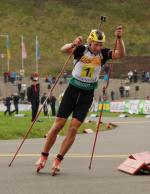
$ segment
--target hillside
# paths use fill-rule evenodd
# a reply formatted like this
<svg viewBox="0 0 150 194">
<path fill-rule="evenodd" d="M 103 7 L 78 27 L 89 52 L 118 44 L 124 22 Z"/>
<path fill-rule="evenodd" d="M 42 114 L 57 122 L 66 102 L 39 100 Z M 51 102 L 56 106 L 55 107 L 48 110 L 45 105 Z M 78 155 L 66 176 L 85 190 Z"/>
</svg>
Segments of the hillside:
<svg viewBox="0 0 150 194">
<path fill-rule="evenodd" d="M 41 58 L 39 62 L 39 71 L 43 76 L 47 73 L 56 74 L 66 59 L 59 50 L 62 45 L 67 42 L 71 42 L 76 36 L 81 35 L 86 39 L 91 29 L 99 27 L 99 15 L 107 15 L 107 21 L 104 26 L 104 30 L 106 34 L 107 38 L 106 46 L 112 47 L 114 40 L 114 29 L 116 25 L 123 24 L 125 29 L 124 40 L 126 44 L 127 55 L 150 55 L 150 24 L 149 20 L 150 16 L 150 1 L 148 0 L 107 0 L 66 0 L 0 0 L 0 27 L 1 31 L 0 34 L 10 34 L 11 53 L 10 70 L 17 70 L 21 67 L 20 42 L 20 35 L 24 34 L 24 41 L 26 46 L 28 58 L 25 62 L 25 71 L 28 73 L 35 70 L 35 51 L 34 47 L 35 41 L 35 36 L 38 35 L 41 52 Z M 4 38 L 0 37 L 0 53 L 6 53 L 5 42 Z M 2 62 L 6 64 L 6 56 Z"/>
</svg>

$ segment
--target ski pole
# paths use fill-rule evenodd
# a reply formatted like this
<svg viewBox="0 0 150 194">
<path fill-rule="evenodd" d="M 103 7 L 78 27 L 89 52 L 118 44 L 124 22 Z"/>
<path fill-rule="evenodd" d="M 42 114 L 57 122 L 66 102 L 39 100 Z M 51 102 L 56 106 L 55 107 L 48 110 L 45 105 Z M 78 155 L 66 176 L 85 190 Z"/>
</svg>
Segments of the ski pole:
<svg viewBox="0 0 150 194">
<path fill-rule="evenodd" d="M 41 112 L 44 105 L 47 101 L 49 97 L 53 91 L 57 84 L 67 65 L 68 65 L 68 63 L 72 56 L 74 52 L 74 48 L 64 64 L 60 72 L 57 77 L 55 82 L 53 86 L 50 90 L 47 97 L 44 102 L 43 104 L 36 115 L 36 116 L 32 123 L 31 124 L 31 125 L 28 130 L 21 143 L 18 147 L 16 152 L 13 157 L 9 165 L 9 167 L 11 166 L 16 157 L 24 142 L 27 138 L 35 123 L 38 117 Z"/>
<path fill-rule="evenodd" d="M 104 101 L 103 101 L 101 109 L 99 116 L 99 119 L 97 125 L 96 132 L 94 140 L 94 142 L 92 150 L 91 159 L 90 157 L 89 171 L 91 169 L 93 158 L 96 145 L 96 141 L 97 141 L 98 134 L 100 127 L 102 117 L 104 104 Z M 105 87 L 104 85 L 104 91 L 106 91 L 108 87 L 109 83 L 109 80 L 110 78 L 112 65 L 114 61 L 112 59 L 112 63 L 111 63 L 108 75 L 108 79 L 106 85 Z M 113 48 L 114 52 L 115 53 L 117 45 L 117 40 L 116 38 L 114 49 Z"/>
<path fill-rule="evenodd" d="M 102 29 L 102 25 L 106 20 L 106 16 L 100 16 L 100 22 L 98 30 L 101 31 Z"/>
</svg>

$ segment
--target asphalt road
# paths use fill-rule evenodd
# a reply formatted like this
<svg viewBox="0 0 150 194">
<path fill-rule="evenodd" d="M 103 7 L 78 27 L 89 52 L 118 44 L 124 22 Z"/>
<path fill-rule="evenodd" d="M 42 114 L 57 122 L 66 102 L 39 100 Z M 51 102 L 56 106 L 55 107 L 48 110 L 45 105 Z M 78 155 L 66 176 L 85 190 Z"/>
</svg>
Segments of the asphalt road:
<svg viewBox="0 0 150 194">
<path fill-rule="evenodd" d="M 132 176 L 118 171 L 117 168 L 130 154 L 146 151 L 150 151 L 150 119 L 142 118 L 104 118 L 103 122 L 113 122 L 119 126 L 116 129 L 109 131 L 99 133 L 95 152 L 95 156 L 93 161 L 91 170 L 88 169 L 93 142 L 94 138 L 94 134 L 84 134 L 78 135 L 74 144 L 62 164 L 61 173 L 53 178 L 50 174 L 50 169 L 54 155 L 58 152 L 59 146 L 64 137 L 58 137 L 56 144 L 52 150 L 49 159 L 45 168 L 37 175 L 34 164 L 38 158 L 45 140 L 43 139 L 33 139 L 25 141 L 25 143 L 11 167 L 8 166 L 17 147 L 20 143 L 21 140 L 4 141 L 0 141 L 0 194 L 78 194 L 144 194 L 150 194 L 150 188 L 149 184 L 150 180 L 150 176 Z"/>
</svg>

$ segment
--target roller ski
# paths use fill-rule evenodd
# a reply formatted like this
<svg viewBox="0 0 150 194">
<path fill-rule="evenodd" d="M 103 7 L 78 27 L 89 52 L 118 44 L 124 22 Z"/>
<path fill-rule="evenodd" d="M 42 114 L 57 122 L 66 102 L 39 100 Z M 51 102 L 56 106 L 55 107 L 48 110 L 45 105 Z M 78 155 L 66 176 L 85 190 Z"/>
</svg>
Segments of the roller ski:
<svg viewBox="0 0 150 194">
<path fill-rule="evenodd" d="M 45 167 L 46 162 L 48 158 L 48 154 L 47 156 L 43 155 L 41 155 L 39 159 L 36 163 L 35 166 L 36 164 L 37 169 L 36 170 L 38 174 L 39 172 L 39 171 Z"/>
<path fill-rule="evenodd" d="M 56 157 L 53 162 L 52 167 L 51 175 L 54 176 L 60 171 L 60 167 L 61 161 L 60 159 Z"/>
</svg>

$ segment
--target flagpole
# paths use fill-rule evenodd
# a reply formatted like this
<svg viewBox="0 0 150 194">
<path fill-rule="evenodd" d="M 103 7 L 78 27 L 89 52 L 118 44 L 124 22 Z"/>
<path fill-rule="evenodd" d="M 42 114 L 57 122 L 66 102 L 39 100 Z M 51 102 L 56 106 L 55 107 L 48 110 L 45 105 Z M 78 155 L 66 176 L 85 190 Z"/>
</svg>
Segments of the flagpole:
<svg viewBox="0 0 150 194">
<path fill-rule="evenodd" d="M 2 71 L 2 75 L 3 77 L 4 69 L 4 58 L 5 56 L 2 52 L 1 55 L 1 59 Z"/>
<path fill-rule="evenodd" d="M 9 42 L 9 35 L 6 35 L 7 47 L 7 69 L 9 73 L 10 67 L 10 51 L 9 48 L 10 50 L 9 45 L 10 47 Z"/>
<path fill-rule="evenodd" d="M 38 37 L 36 35 L 36 71 L 38 74 Z"/>
<path fill-rule="evenodd" d="M 1 35 L 0 33 L 0 37 L 5 37 L 6 39 L 6 46 L 7 60 L 7 71 L 11 70 L 10 69 L 10 46 L 9 39 L 9 35 Z"/>
<path fill-rule="evenodd" d="M 23 51 L 22 52 L 23 47 L 23 43 L 24 39 L 23 41 L 23 35 L 21 35 L 21 52 L 22 62 L 22 66 L 21 66 L 23 70 L 24 68 L 24 64 Z"/>
</svg>

